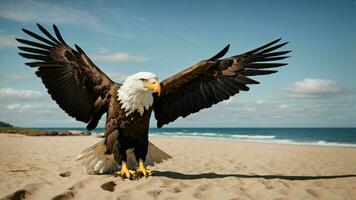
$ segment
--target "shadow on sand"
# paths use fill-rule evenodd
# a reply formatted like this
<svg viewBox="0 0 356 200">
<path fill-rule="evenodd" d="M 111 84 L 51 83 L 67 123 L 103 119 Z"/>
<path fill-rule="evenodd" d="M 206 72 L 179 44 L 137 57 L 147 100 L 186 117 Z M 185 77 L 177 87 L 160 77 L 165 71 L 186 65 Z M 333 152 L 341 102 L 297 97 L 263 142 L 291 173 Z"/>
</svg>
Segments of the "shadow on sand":
<svg viewBox="0 0 356 200">
<path fill-rule="evenodd" d="M 256 175 L 234 174 L 220 174 L 212 173 L 190 174 L 185 174 L 177 172 L 167 171 L 154 171 L 154 172 L 153 176 L 157 176 L 166 177 L 174 179 L 190 180 L 199 179 L 216 179 L 229 177 L 244 178 L 257 178 L 272 179 L 293 180 L 291 181 L 306 180 L 331 179 L 344 178 L 356 177 L 356 174 L 337 175 L 323 176 L 298 176 L 276 175 Z"/>
</svg>

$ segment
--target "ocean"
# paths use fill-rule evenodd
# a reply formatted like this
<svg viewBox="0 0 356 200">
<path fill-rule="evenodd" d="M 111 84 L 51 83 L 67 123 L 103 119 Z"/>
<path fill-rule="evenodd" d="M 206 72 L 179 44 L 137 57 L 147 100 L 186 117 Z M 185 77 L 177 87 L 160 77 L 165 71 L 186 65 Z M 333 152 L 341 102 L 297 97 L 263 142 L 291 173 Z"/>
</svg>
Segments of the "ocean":
<svg viewBox="0 0 356 200">
<path fill-rule="evenodd" d="M 160 128 L 162 129 L 154 128 L 149 129 L 149 136 L 183 137 L 200 138 L 222 139 L 269 143 L 278 143 L 287 144 L 306 145 L 333 146 L 350 147 L 356 147 L 356 128 Z M 85 128 L 34 128 L 32 129 L 49 130 L 85 130 Z M 103 134 L 105 128 L 98 128 L 92 131 L 92 134 Z"/>
</svg>

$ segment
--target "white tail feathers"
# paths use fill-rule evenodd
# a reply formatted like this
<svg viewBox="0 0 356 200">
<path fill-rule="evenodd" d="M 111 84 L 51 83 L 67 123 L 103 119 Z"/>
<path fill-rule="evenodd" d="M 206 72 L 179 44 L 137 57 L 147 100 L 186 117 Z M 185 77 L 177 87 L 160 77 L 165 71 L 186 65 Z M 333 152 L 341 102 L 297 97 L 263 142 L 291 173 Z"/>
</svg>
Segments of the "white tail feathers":
<svg viewBox="0 0 356 200">
<path fill-rule="evenodd" d="M 81 161 L 85 172 L 89 174 L 99 174 L 112 173 L 118 170 L 120 164 L 115 161 L 113 153 L 109 155 L 105 154 L 107 149 L 105 144 L 105 140 L 103 139 L 83 150 L 82 153 L 75 158 L 76 161 Z M 172 157 L 151 143 L 149 141 L 148 148 L 148 152 L 146 158 L 145 164 L 149 166 L 160 163 L 171 158 Z M 130 167 L 137 167 L 137 162 L 135 158 L 134 153 L 132 149 L 127 150 L 127 160 Z"/>
</svg>

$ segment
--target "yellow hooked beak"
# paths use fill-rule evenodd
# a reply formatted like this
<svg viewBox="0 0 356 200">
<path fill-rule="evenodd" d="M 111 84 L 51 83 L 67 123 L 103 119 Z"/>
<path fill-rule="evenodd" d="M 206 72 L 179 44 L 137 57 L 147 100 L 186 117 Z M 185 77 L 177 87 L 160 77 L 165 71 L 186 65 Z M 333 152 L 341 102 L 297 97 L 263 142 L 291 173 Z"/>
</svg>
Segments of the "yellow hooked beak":
<svg viewBox="0 0 356 200">
<path fill-rule="evenodd" d="M 155 79 L 152 79 L 148 81 L 144 86 L 146 88 L 150 91 L 154 91 L 159 93 L 157 94 L 160 95 L 161 91 L 161 87 L 159 82 Z"/>
</svg>

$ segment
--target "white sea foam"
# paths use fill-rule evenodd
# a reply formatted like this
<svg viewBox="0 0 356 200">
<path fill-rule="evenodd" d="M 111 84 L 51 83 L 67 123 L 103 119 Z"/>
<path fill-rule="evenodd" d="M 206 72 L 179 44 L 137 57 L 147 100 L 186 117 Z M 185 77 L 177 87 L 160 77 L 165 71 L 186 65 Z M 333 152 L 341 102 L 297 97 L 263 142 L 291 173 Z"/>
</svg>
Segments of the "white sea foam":
<svg viewBox="0 0 356 200">
<path fill-rule="evenodd" d="M 247 139 L 273 139 L 277 137 L 273 135 L 231 135 L 232 138 L 236 138 Z"/>
<path fill-rule="evenodd" d="M 232 134 L 210 133 L 187 132 L 160 132 L 158 133 L 150 133 L 151 136 L 163 136 L 174 137 L 197 138 L 209 138 L 229 140 L 233 139 L 234 140 L 251 142 L 272 143 L 284 144 L 303 145 L 328 146 L 341 147 L 356 147 L 356 144 L 345 143 L 329 142 L 323 140 L 315 141 L 298 141 L 290 139 L 279 139 L 274 135 L 254 135 Z"/>
<path fill-rule="evenodd" d="M 231 138 L 252 139 L 273 139 L 277 137 L 273 135 L 251 135 L 233 134 L 229 134 L 213 133 L 207 132 L 203 133 L 195 132 L 160 132 L 158 133 L 149 133 L 152 135 L 164 135 L 175 136 L 173 135 L 180 136 L 201 136 L 212 137 L 227 138 Z"/>
</svg>

